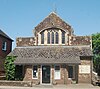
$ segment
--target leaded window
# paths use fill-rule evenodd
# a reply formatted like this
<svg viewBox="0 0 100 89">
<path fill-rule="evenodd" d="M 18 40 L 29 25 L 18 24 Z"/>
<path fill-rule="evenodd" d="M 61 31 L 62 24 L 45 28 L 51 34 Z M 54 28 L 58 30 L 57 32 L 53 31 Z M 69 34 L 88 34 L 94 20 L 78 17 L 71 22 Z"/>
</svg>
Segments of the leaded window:
<svg viewBox="0 0 100 89">
<path fill-rule="evenodd" d="M 66 32 L 62 31 L 62 44 L 65 44 L 65 33 Z"/>
<path fill-rule="evenodd" d="M 54 29 L 53 27 L 52 29 L 48 29 L 46 30 L 46 33 L 45 30 L 40 33 L 41 34 L 41 44 L 44 44 L 44 40 L 46 44 L 51 44 L 52 45 L 52 44 L 54 45 L 54 44 L 59 44 L 60 41 L 59 41 L 60 39 L 59 38 L 61 38 L 61 42 L 62 44 L 65 44 L 65 31 L 59 29 L 57 29 L 56 28 Z M 59 34 L 60 32 L 61 31 L 61 34 Z M 46 36 L 47 38 L 43 37 Z M 60 30 L 60 31 L 59 31 Z M 45 34 L 44 33 L 45 33 Z M 60 37 L 59 37 L 60 36 Z"/>
<path fill-rule="evenodd" d="M 52 32 L 52 44 L 54 44 L 54 32 Z"/>
<path fill-rule="evenodd" d="M 55 33 L 56 39 L 55 43 L 58 44 L 59 38 L 58 40 L 59 35 L 58 37 L 58 32 Z"/>
<path fill-rule="evenodd" d="M 44 44 L 44 32 L 41 32 L 41 44 Z"/>
<path fill-rule="evenodd" d="M 50 32 L 48 32 L 48 42 L 46 43 L 50 44 Z"/>
</svg>

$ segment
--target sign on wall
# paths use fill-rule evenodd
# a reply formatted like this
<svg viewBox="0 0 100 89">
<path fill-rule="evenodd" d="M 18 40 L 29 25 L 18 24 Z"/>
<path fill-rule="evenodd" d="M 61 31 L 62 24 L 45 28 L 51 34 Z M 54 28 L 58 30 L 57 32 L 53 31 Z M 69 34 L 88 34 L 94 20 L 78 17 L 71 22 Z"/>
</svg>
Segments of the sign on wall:
<svg viewBox="0 0 100 89">
<path fill-rule="evenodd" d="M 90 73 L 90 65 L 79 65 L 79 73 Z"/>
</svg>

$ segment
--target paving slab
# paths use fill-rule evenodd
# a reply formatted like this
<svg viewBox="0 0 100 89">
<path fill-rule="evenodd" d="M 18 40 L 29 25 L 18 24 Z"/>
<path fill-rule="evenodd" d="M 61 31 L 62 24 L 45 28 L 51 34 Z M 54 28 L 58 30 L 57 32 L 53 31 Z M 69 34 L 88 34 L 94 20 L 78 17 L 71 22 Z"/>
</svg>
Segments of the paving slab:
<svg viewBox="0 0 100 89">
<path fill-rule="evenodd" d="M 68 85 L 36 85 L 32 87 L 25 87 L 11 86 L 0 86 L 0 89 L 100 89 L 100 87 L 98 86 L 94 86 L 90 84 L 72 84 Z"/>
</svg>

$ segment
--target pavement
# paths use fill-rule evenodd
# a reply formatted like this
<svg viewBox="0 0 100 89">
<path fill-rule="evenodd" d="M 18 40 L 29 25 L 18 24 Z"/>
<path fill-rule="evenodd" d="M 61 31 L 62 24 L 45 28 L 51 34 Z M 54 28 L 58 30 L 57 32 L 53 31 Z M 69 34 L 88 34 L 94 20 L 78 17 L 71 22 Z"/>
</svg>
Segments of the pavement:
<svg viewBox="0 0 100 89">
<path fill-rule="evenodd" d="M 25 87 L 11 86 L 0 86 L 0 89 L 100 89 L 100 87 L 98 86 L 94 86 L 90 84 L 72 84 L 68 85 L 35 85 L 32 87 Z"/>
</svg>

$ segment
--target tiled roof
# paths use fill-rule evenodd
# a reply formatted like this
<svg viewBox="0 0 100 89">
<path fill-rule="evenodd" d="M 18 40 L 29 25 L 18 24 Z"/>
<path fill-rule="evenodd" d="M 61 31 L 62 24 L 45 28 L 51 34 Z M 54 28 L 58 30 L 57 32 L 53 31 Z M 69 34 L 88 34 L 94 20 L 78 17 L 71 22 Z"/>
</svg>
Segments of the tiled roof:
<svg viewBox="0 0 100 89">
<path fill-rule="evenodd" d="M 67 46 L 35 46 L 31 47 L 18 47 L 13 50 L 8 56 L 17 56 L 17 59 L 15 60 L 15 64 L 25 64 L 29 63 L 27 64 L 36 63 L 80 63 L 80 58 L 78 57 L 83 56 L 92 56 L 92 52 L 90 48 L 91 47 L 80 47 L 76 46 L 78 47 L 74 46 L 73 47 Z"/>
<path fill-rule="evenodd" d="M 13 41 L 11 38 L 0 29 L 0 35 L 9 39 Z"/>
</svg>

